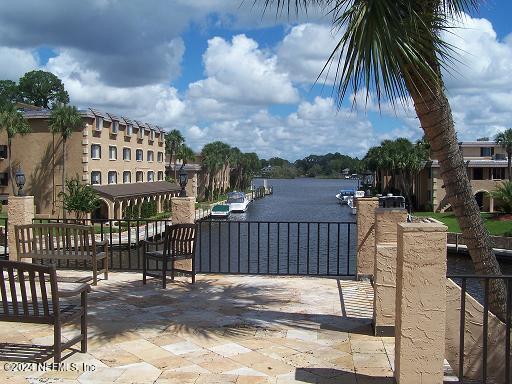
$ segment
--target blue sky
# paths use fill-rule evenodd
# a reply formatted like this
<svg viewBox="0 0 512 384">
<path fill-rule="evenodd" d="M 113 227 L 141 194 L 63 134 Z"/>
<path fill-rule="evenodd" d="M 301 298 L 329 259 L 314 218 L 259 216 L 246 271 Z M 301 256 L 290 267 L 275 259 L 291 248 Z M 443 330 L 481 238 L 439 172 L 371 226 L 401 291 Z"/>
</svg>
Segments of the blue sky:
<svg viewBox="0 0 512 384">
<path fill-rule="evenodd" d="M 34 69 L 50 70 L 62 79 L 73 103 L 80 108 L 92 107 L 161 125 L 167 129 L 180 129 L 193 149 L 199 151 L 206 142 L 221 140 L 244 151 L 255 151 L 262 157 L 280 156 L 292 160 L 312 154 L 339 152 L 362 157 L 369 147 L 389 138 L 405 137 L 415 140 L 423 134 L 412 110 L 393 110 L 386 102 L 379 112 L 374 99 L 353 111 L 350 99 L 362 100 L 360 95 L 350 95 L 339 110 L 332 98 L 332 75 L 326 82 L 313 85 L 338 36 L 332 34 L 328 17 L 320 10 L 314 10 L 305 18 L 276 18 L 274 13 L 262 15 L 261 9 L 235 0 L 153 0 L 145 2 L 125 0 L 51 1 L 24 0 L 0 4 L 0 51 L 4 59 L 0 64 L 0 78 L 16 80 L 25 72 Z M 460 65 L 454 70 L 455 76 L 444 74 L 447 92 L 452 107 L 459 139 L 469 140 L 492 135 L 512 125 L 512 28 L 507 18 L 512 12 L 512 4 L 506 0 L 488 0 L 478 11 L 467 17 L 447 39 L 460 50 Z"/>
</svg>

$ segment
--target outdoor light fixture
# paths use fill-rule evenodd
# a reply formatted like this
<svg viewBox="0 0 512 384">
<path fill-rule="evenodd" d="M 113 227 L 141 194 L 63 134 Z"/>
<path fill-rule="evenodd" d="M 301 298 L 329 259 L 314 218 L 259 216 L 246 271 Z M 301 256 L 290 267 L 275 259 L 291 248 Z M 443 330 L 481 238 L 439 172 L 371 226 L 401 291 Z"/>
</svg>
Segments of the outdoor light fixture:
<svg viewBox="0 0 512 384">
<path fill-rule="evenodd" d="M 186 190 L 185 190 L 188 180 L 188 174 L 184 168 L 184 165 L 186 164 L 182 164 L 179 174 L 179 184 L 181 188 L 181 190 L 179 196 L 180 197 L 187 197 Z"/>
<path fill-rule="evenodd" d="M 18 196 L 25 196 L 25 193 L 23 189 L 26 180 L 25 175 L 21 168 L 21 166 L 16 173 L 15 176 L 15 181 L 17 185 L 18 189 Z"/>
</svg>

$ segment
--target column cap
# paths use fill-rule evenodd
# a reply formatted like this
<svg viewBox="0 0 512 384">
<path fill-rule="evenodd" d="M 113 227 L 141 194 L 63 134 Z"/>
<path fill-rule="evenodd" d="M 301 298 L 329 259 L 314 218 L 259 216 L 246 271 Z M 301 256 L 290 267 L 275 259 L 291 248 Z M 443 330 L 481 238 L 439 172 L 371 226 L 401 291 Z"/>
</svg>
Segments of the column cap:
<svg viewBox="0 0 512 384">
<path fill-rule="evenodd" d="M 430 223 L 421 222 L 423 223 L 398 223 L 399 230 L 403 232 L 447 232 L 448 227 L 440 223 L 428 222 Z"/>
</svg>

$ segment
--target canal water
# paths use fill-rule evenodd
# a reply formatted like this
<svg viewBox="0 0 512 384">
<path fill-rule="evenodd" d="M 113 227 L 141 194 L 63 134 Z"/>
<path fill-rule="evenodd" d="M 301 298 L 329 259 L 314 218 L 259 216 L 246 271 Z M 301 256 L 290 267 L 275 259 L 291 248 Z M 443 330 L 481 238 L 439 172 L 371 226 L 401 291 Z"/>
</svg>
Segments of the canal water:
<svg viewBox="0 0 512 384">
<path fill-rule="evenodd" d="M 334 196 L 342 189 L 357 188 L 357 181 L 350 180 L 317 179 L 301 178 L 290 180 L 278 179 L 268 180 L 268 186 L 272 186 L 273 194 L 251 202 L 246 213 L 232 213 L 228 220 L 205 221 L 201 225 L 201 233 L 196 262 L 196 267 L 199 271 L 209 273 L 240 273 L 294 275 L 351 275 L 355 274 L 356 230 L 355 216 L 347 206 L 341 206 Z M 254 180 L 255 187 L 263 186 L 263 180 Z"/>
</svg>

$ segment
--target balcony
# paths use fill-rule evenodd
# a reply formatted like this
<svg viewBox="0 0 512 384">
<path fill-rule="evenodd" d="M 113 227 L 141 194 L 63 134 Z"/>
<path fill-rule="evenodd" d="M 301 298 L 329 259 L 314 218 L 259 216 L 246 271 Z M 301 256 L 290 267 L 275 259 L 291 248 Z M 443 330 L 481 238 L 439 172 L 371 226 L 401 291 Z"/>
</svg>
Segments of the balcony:
<svg viewBox="0 0 512 384">
<path fill-rule="evenodd" d="M 150 281 L 143 287 L 141 274 L 133 272 L 112 272 L 108 281 L 100 281 L 89 296 L 89 348 L 86 354 L 65 351 L 64 368 L 75 362 L 79 368 L 75 371 L 70 369 L 30 372 L 0 372 L 3 380 L 36 377 L 40 380 L 66 379 L 75 382 L 91 382 L 97 380 L 123 382 L 270 383 L 295 382 L 318 383 L 355 383 L 364 380 L 392 383 L 392 369 L 394 338 L 372 337 L 371 321 L 373 301 L 373 289 L 369 283 L 327 278 L 199 275 L 195 285 L 180 280 L 168 285 L 166 290 L 161 289 L 159 281 Z M 0 339 L 4 343 L 35 345 L 52 344 L 53 329 L 45 325 L 0 323 Z M 17 360 L 42 361 L 45 357 L 44 348 L 31 348 L 27 346 L 17 353 Z M 60 270 L 59 275 L 65 278 L 82 272 Z M 2 364 L 10 355 L 4 350 L 0 353 Z M 63 332 L 64 338 L 76 331 L 71 328 Z"/>
</svg>

